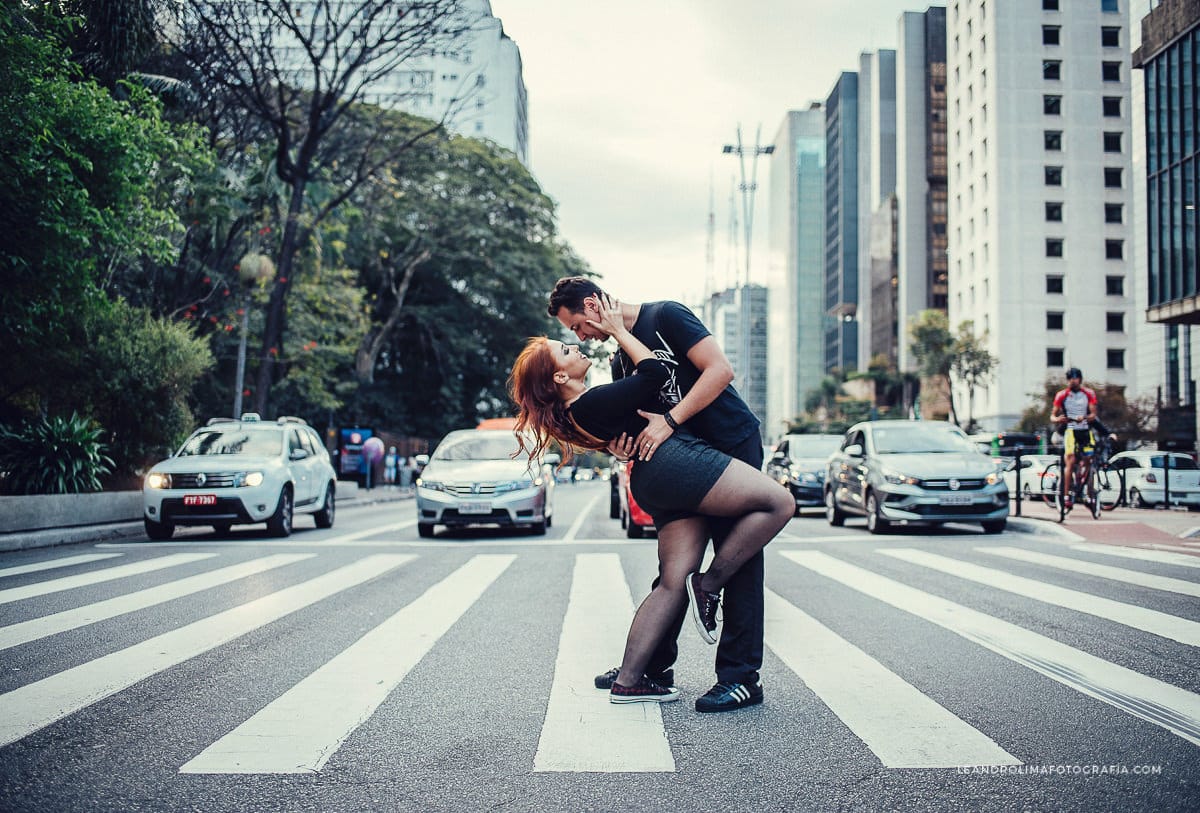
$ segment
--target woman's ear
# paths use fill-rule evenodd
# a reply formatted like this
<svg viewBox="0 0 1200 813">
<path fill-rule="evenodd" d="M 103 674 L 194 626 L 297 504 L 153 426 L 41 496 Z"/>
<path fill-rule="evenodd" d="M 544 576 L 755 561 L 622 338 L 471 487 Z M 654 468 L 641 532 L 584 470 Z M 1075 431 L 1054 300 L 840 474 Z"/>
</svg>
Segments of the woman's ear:
<svg viewBox="0 0 1200 813">
<path fill-rule="evenodd" d="M 562 371 L 558 371 L 554 374 L 553 379 L 556 383 L 561 384 L 565 383 L 569 379 L 566 373 Z"/>
</svg>

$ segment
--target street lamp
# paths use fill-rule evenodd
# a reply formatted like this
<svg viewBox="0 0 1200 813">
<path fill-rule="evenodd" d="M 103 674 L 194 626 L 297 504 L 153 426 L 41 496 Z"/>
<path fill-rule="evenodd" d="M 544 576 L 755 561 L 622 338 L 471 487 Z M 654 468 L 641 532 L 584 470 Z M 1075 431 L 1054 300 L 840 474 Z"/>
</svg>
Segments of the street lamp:
<svg viewBox="0 0 1200 813">
<path fill-rule="evenodd" d="M 757 173 L 757 159 L 759 155 L 771 155 L 774 151 L 774 145 L 760 145 L 761 125 L 756 130 L 755 146 L 751 147 L 743 145 L 740 123 L 737 128 L 737 144 L 725 144 L 722 153 L 736 155 L 739 159 L 741 181 L 738 188 L 742 193 L 743 218 L 745 233 L 745 285 L 750 283 L 750 266 L 754 211 L 754 198 L 757 187 L 756 177 Z M 746 181 L 746 163 L 745 159 L 748 154 L 752 156 L 751 167 L 751 181 Z"/>
</svg>

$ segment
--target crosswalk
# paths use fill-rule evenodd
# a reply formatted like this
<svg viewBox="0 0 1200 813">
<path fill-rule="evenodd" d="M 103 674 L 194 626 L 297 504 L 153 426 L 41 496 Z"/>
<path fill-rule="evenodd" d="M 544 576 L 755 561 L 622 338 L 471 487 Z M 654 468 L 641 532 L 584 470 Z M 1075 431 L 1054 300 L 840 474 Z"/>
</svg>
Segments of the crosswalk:
<svg viewBox="0 0 1200 813">
<path fill-rule="evenodd" d="M 356 607 L 356 615 L 370 619 L 362 632 L 224 728 L 173 768 L 182 774 L 308 774 L 320 772 L 372 721 L 379 723 L 380 709 L 451 634 L 495 613 L 502 586 L 538 593 L 538 584 L 518 582 L 560 571 L 570 588 L 547 604 L 531 607 L 520 623 L 552 626 L 557 647 L 546 655 L 550 687 L 522 698 L 544 710 L 530 741 L 528 770 L 537 773 L 672 773 L 687 759 L 685 715 L 691 699 L 663 709 L 654 704 L 613 705 L 591 685 L 596 673 L 619 661 L 634 604 L 646 585 L 625 575 L 653 562 L 653 548 L 633 545 L 599 553 L 515 545 L 512 552 L 393 547 L 388 553 L 364 543 L 361 553 L 279 552 L 268 546 L 252 554 L 217 548 L 173 554 L 157 546 L 149 551 L 89 553 L 0 569 L 0 650 L 51 646 L 56 636 L 97 629 L 95 649 L 60 670 L 10 682 L 0 696 L 0 748 L 19 742 L 154 677 L 182 672 L 189 661 L 214 652 L 234 661 L 242 650 L 230 645 L 269 626 L 353 605 L 360 592 L 418 571 L 423 586 L 376 619 L 372 608 Z M 1200 695 L 1102 654 L 1108 651 L 996 614 L 995 605 L 1017 599 L 1032 612 L 1071 612 L 1122 629 L 1134 646 L 1175 647 L 1194 660 L 1200 641 L 1200 622 L 1141 602 L 1172 608 L 1200 595 L 1194 558 L 1171 552 L 1082 544 L 1043 549 L 985 545 L 927 549 L 901 544 L 848 550 L 812 543 L 771 549 L 765 603 L 768 704 L 785 692 L 811 695 L 857 743 L 858 758 L 886 769 L 948 769 L 968 765 L 1006 766 L 1054 759 L 994 731 L 985 705 L 969 709 L 945 701 L 941 686 L 930 684 L 916 661 L 941 657 L 922 642 L 943 634 L 1035 681 L 1047 679 L 1127 720 L 1140 720 L 1200 747 Z M 922 630 L 905 665 L 875 638 L 831 621 L 827 592 L 852 597 L 862 622 Z M 509 694 L 518 694 L 523 663 L 496 672 Z M 169 605 L 201 614 L 179 624 L 161 610 Z M 196 610 L 207 591 L 224 591 L 210 610 Z M 30 617 L 29 600 L 42 598 L 50 611 Z M 452 726 L 454 698 L 437 705 Z M 538 566 L 550 556 L 560 557 L 561 571 Z"/>
</svg>

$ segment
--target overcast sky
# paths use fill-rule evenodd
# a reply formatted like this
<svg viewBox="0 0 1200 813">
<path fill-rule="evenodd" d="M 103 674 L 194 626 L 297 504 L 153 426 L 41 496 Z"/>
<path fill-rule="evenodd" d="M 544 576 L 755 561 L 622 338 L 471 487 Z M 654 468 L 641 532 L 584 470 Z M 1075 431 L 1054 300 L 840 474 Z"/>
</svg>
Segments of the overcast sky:
<svg viewBox="0 0 1200 813">
<path fill-rule="evenodd" d="M 745 143 L 753 147 L 756 128 L 762 126 L 762 144 L 772 142 L 786 112 L 825 98 L 841 70 L 857 70 L 859 52 L 896 47 L 898 18 L 904 10 L 925 10 L 930 4 L 885 0 L 492 0 L 492 10 L 521 51 L 529 102 L 530 164 L 543 189 L 557 201 L 561 235 L 604 277 L 603 285 L 630 302 L 669 298 L 696 304 L 703 294 L 710 172 L 716 196 L 716 283 L 724 288 L 728 263 L 731 183 L 740 180 L 737 158 L 720 153 L 723 145 L 735 141 L 739 122 Z M 752 268 L 752 280 L 765 282 L 768 158 L 759 158 Z M 1133 0 L 1135 20 L 1145 1 Z"/>
</svg>

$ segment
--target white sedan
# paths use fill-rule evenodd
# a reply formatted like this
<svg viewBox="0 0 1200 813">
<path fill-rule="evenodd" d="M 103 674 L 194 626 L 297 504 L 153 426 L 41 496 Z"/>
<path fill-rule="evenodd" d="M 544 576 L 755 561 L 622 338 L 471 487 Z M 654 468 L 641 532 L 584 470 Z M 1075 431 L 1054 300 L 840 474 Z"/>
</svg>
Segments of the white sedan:
<svg viewBox="0 0 1200 813">
<path fill-rule="evenodd" d="M 1058 463 L 1059 459 L 1058 455 L 1036 454 L 1021 456 L 1022 469 L 1020 473 L 1022 499 L 1027 500 L 1040 498 L 1046 493 L 1055 493 L 1058 485 L 1057 468 L 1046 475 L 1046 470 L 1049 465 Z M 1003 471 L 1004 480 L 1014 500 L 1017 493 L 1017 473 L 1015 468 L 1016 458 L 1006 459 L 1009 466 L 1014 466 Z"/>
<path fill-rule="evenodd" d="M 1183 453 L 1166 453 L 1158 451 L 1130 451 L 1114 455 L 1110 461 L 1110 469 L 1124 470 L 1126 493 L 1129 504 L 1135 507 L 1149 507 L 1162 504 L 1166 496 L 1164 487 L 1168 474 L 1164 469 L 1165 458 L 1169 456 L 1169 500 L 1171 504 L 1185 505 L 1191 510 L 1200 510 L 1200 468 L 1192 457 Z M 1113 487 L 1117 487 L 1117 477 L 1110 475 Z"/>
</svg>

